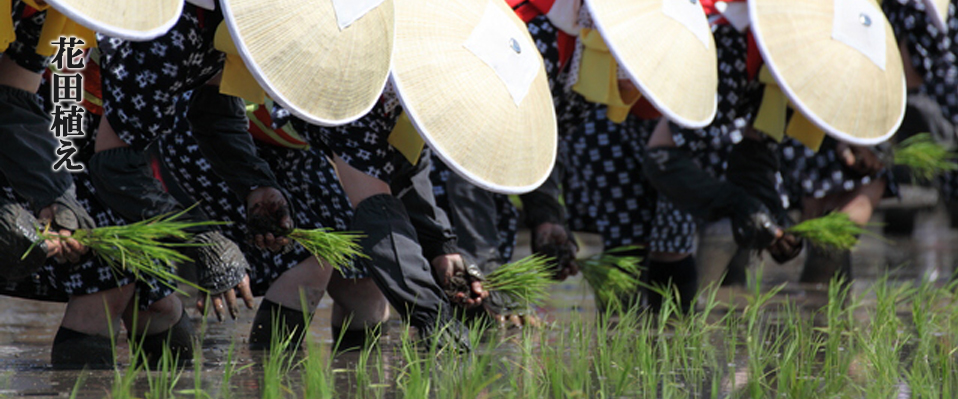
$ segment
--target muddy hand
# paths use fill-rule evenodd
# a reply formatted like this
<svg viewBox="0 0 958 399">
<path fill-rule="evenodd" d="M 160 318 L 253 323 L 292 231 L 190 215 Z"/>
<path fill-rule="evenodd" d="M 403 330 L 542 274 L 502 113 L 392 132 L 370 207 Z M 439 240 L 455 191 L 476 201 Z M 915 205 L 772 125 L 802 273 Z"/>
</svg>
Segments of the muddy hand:
<svg viewBox="0 0 958 399">
<path fill-rule="evenodd" d="M 274 252 L 279 252 L 291 242 L 286 236 L 294 227 L 290 212 L 290 208 L 283 193 L 274 187 L 258 187 L 247 196 L 247 213 L 249 233 L 253 244 L 262 249 L 267 249 Z"/>
<path fill-rule="evenodd" d="M 561 225 L 552 223 L 544 223 L 535 228 L 535 230 L 532 249 L 534 253 L 541 254 L 547 257 L 555 259 L 555 272 L 553 277 L 559 281 L 563 280 L 578 273 L 578 266 L 575 261 L 578 248 L 571 234 L 566 228 Z"/>
<path fill-rule="evenodd" d="M 776 239 L 770 247 L 768 247 L 768 252 L 777 263 L 782 264 L 797 257 L 801 253 L 803 243 L 801 238 L 779 229 L 779 233 L 776 235 Z"/>
<path fill-rule="evenodd" d="M 247 274 L 236 286 L 220 294 L 211 296 L 207 294 L 202 295 L 197 301 L 196 306 L 198 311 L 202 314 L 206 314 L 206 307 L 210 304 L 219 321 L 223 321 L 226 317 L 227 309 L 232 319 L 236 319 L 239 314 L 239 297 L 243 300 L 247 309 L 254 309 L 254 302 L 252 293 L 250 287 L 250 282 Z"/>
<path fill-rule="evenodd" d="M 845 143 L 840 143 L 836 145 L 836 152 L 839 154 L 843 164 L 847 169 L 861 176 L 869 176 L 878 172 L 883 166 L 880 158 L 870 148 L 850 145 Z"/>
<path fill-rule="evenodd" d="M 476 266 L 472 265 L 467 266 L 461 255 L 457 254 L 447 254 L 438 256 L 431 261 L 432 265 L 440 284 L 452 303 L 461 305 L 467 308 L 472 308 L 482 304 L 483 299 L 488 298 L 488 293 L 482 287 L 482 275 Z"/>
<path fill-rule="evenodd" d="M 82 245 L 74 239 L 70 238 L 72 231 L 60 228 L 55 222 L 58 205 L 54 204 L 42 209 L 39 214 L 38 221 L 42 226 L 50 226 L 51 231 L 60 237 L 57 239 L 46 240 L 48 257 L 54 257 L 57 262 L 62 263 L 78 263 L 83 256 L 89 252 L 89 248 Z"/>
<path fill-rule="evenodd" d="M 495 319 L 501 328 L 517 328 L 530 327 L 534 328 L 539 327 L 541 321 L 537 316 L 533 315 L 507 314 L 497 314 L 492 311 L 487 309 L 489 314 Z"/>
</svg>

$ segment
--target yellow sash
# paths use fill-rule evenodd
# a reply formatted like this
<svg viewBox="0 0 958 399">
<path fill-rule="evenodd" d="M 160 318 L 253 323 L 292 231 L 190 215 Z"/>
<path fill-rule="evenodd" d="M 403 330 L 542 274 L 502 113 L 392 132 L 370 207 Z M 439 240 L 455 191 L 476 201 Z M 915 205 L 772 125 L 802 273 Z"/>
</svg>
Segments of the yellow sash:
<svg viewBox="0 0 958 399">
<path fill-rule="evenodd" d="M 794 112 L 786 127 L 787 109 L 790 105 L 788 100 L 767 68 L 763 66 L 759 74 L 759 81 L 765 84 L 763 99 L 753 124 L 754 128 L 768 135 L 777 141 L 781 141 L 785 135 L 792 137 L 814 151 L 818 151 L 826 134 L 806 118 L 803 113 L 793 107 Z"/>
<path fill-rule="evenodd" d="M 33 0 L 23 0 L 30 6 L 40 11 L 46 11 L 46 17 L 36 50 L 37 55 L 52 56 L 57 53 L 58 48 L 52 44 L 62 36 L 68 37 L 72 36 L 82 39 L 85 44 L 79 48 L 91 48 L 96 47 L 96 37 L 94 32 L 70 19 L 55 9 L 47 5 L 40 6 Z M 0 7 L 0 45 L 0 52 L 5 51 L 11 42 L 16 41 L 16 36 L 12 14 L 12 0 L 0 0 L 4 3 Z"/>
<path fill-rule="evenodd" d="M 239 53 L 225 23 L 223 21 L 217 28 L 214 41 L 214 47 L 218 50 L 224 52 L 226 56 L 220 86 L 220 93 L 242 98 L 250 103 L 261 104 L 265 102 L 265 92 L 249 71 Z"/>
<path fill-rule="evenodd" d="M 617 69 L 617 63 L 597 30 L 583 28 L 579 37 L 585 47 L 580 66 L 578 80 L 572 89 L 593 103 L 608 105 L 607 117 L 613 122 L 620 123 L 624 121 L 633 105 L 638 101 L 641 95 L 633 99 L 623 99 L 619 89 Z"/>
<path fill-rule="evenodd" d="M 407 114 L 404 111 L 398 118 L 396 125 L 388 137 L 388 143 L 398 150 L 411 164 L 417 165 L 419 159 L 425 143 L 421 136 L 412 124 Z"/>
</svg>

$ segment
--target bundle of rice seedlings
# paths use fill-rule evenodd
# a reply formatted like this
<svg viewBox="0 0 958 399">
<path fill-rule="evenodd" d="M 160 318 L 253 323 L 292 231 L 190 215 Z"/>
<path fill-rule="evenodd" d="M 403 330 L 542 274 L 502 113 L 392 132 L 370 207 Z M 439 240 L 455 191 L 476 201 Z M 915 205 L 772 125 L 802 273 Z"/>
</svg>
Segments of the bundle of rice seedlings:
<svg viewBox="0 0 958 399">
<path fill-rule="evenodd" d="M 624 246 L 626 247 L 615 248 L 588 258 L 579 260 L 580 271 L 588 284 L 592 289 L 596 298 L 599 303 L 607 304 L 635 294 L 640 287 L 641 257 L 626 254 L 641 249 L 637 246 Z"/>
<path fill-rule="evenodd" d="M 177 263 L 192 261 L 179 251 L 180 248 L 201 245 L 185 243 L 193 236 L 186 231 L 192 228 L 225 224 L 221 222 L 209 221 L 196 222 L 179 220 L 188 210 L 173 214 L 161 215 L 131 224 L 119 226 L 104 226 L 91 229 L 82 229 L 75 231 L 71 237 L 88 248 L 102 261 L 115 270 L 131 273 L 139 279 L 143 276 L 150 276 L 165 284 L 171 281 L 184 284 L 199 289 L 195 284 L 178 276 L 175 268 Z M 48 226 L 38 234 L 45 240 L 58 240 L 62 237 L 50 231 Z M 34 248 L 30 247 L 24 257 Z"/>
<path fill-rule="evenodd" d="M 910 168 L 913 180 L 919 179 L 927 181 L 944 172 L 958 170 L 957 154 L 949 149 L 935 142 L 931 135 L 927 133 L 923 133 L 911 137 L 901 142 L 894 150 L 894 165 L 906 166 Z"/>
<path fill-rule="evenodd" d="M 368 258 L 361 250 L 358 240 L 364 236 L 351 232 L 339 232 L 326 228 L 309 230 L 299 229 L 292 230 L 287 236 L 301 245 L 318 259 L 326 260 L 334 269 L 340 271 L 354 267 L 352 260 L 359 257 Z"/>
<path fill-rule="evenodd" d="M 859 241 L 859 235 L 869 232 L 851 220 L 846 213 L 838 212 L 833 212 L 821 217 L 807 220 L 792 227 L 787 230 L 790 233 L 808 240 L 814 244 L 823 247 L 832 248 L 840 250 L 848 250 L 854 247 Z"/>
<path fill-rule="evenodd" d="M 515 262 L 503 265 L 494 271 L 486 275 L 483 284 L 483 289 L 490 291 L 497 291 L 512 298 L 521 303 L 531 305 L 541 304 L 548 296 L 547 287 L 553 283 L 552 277 L 553 273 L 548 263 L 548 258 L 536 255 L 532 255 Z"/>
</svg>

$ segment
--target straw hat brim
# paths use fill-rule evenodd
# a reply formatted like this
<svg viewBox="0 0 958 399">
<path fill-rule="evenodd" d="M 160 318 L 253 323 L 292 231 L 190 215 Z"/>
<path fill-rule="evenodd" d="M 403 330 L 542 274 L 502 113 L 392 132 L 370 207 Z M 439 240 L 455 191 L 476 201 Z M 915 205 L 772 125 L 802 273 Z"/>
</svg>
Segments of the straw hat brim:
<svg viewBox="0 0 958 399">
<path fill-rule="evenodd" d="M 616 59 L 629 75 L 640 91 L 657 109 L 674 122 L 689 128 L 699 128 L 710 124 L 716 114 L 717 106 L 718 71 L 714 38 L 709 33 L 706 46 L 686 26 L 663 13 L 663 0 L 586 0 L 595 24 Z M 708 30 L 708 22 L 701 7 L 694 7 L 701 14 L 701 23 Z"/>
<path fill-rule="evenodd" d="M 872 20 L 883 22 L 881 28 L 886 30 L 886 57 L 885 70 L 881 69 L 865 55 L 846 44 L 832 39 L 834 0 L 749 0 L 749 11 L 752 31 L 768 68 L 794 107 L 804 114 L 811 122 L 836 139 L 856 145 L 874 145 L 885 141 L 896 132 L 904 116 L 906 88 L 902 62 L 894 34 L 883 14 L 873 16 Z"/>
<path fill-rule="evenodd" d="M 386 84 L 393 50 L 395 21 L 393 0 L 387 0 L 341 31 L 331 1 L 304 2 L 300 0 L 227 0 L 222 2 L 225 20 L 238 50 L 248 69 L 264 90 L 278 103 L 295 115 L 311 123 L 324 126 L 337 126 L 355 121 L 370 111 L 378 100 Z"/>
<path fill-rule="evenodd" d="M 488 4 L 496 4 L 525 36 L 517 39 L 528 45 L 522 48 L 535 48 L 526 26 L 502 0 L 397 0 L 397 26 L 396 51 L 393 63 L 393 80 L 402 103 L 411 121 L 436 154 L 454 170 L 470 182 L 490 191 L 507 194 L 517 194 L 532 191 L 543 183 L 551 172 L 556 157 L 557 135 L 555 111 L 544 67 L 540 60 L 538 73 L 523 101 L 517 106 L 506 86 L 491 67 L 463 46 L 483 16 Z"/>
<path fill-rule="evenodd" d="M 151 0 L 147 1 L 115 0 L 46 0 L 47 3 L 66 16 L 87 28 L 106 35 L 133 41 L 147 41 L 163 35 L 171 29 L 179 19 L 184 5 L 184 0 Z"/>
</svg>

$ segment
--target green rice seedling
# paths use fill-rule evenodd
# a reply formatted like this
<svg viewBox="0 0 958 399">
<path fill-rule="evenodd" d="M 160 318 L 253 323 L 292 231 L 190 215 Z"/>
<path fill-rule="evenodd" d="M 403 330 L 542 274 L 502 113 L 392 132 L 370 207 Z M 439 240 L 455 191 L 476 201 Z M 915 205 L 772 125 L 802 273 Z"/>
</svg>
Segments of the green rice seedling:
<svg viewBox="0 0 958 399">
<path fill-rule="evenodd" d="M 134 385 L 137 377 L 145 368 L 139 359 L 145 359 L 140 346 L 133 342 L 130 342 L 130 360 L 127 366 L 123 368 L 117 367 L 114 368 L 114 377 L 111 385 L 110 398 L 119 399 L 135 398 L 134 389 Z M 118 352 L 115 333 L 110 335 L 113 356 L 116 360 Z M 137 325 L 136 321 L 138 317 L 138 307 L 134 305 L 133 325 Z M 114 331 L 113 326 L 112 319 L 107 318 L 107 322 L 109 331 Z M 104 299 L 104 308 L 105 314 L 110 314 L 110 309 Z"/>
<path fill-rule="evenodd" d="M 697 396 L 706 391 L 718 391 L 716 385 L 721 378 L 715 378 L 715 374 L 719 367 L 718 349 L 712 341 L 712 336 L 724 322 L 724 317 L 729 317 L 728 313 L 714 322 L 709 319 L 718 304 L 716 297 L 718 291 L 716 285 L 712 284 L 702 290 L 704 299 L 701 309 L 686 316 L 674 324 L 676 329 L 675 336 L 679 338 L 673 346 L 676 350 L 684 352 L 675 356 L 680 359 L 682 366 L 679 370 L 679 376 L 690 392 Z"/>
<path fill-rule="evenodd" d="M 262 399 L 280 399 L 293 394 L 292 390 L 286 385 L 288 381 L 287 376 L 295 365 L 295 359 L 294 352 L 291 347 L 296 334 L 294 330 L 286 336 L 280 332 L 286 329 L 276 317 L 271 324 L 272 331 L 270 347 L 263 364 Z"/>
<path fill-rule="evenodd" d="M 306 355 L 300 364 L 303 376 L 303 394 L 305 398 L 328 399 L 333 397 L 333 389 L 332 356 L 327 353 L 324 354 L 319 345 L 310 340 L 306 340 Z"/>
<path fill-rule="evenodd" d="M 808 240 L 812 243 L 823 247 L 841 250 L 849 250 L 858 244 L 860 235 L 868 232 L 866 229 L 853 222 L 846 213 L 838 212 L 833 212 L 821 217 L 807 220 L 800 223 L 787 229 L 788 232 Z"/>
<path fill-rule="evenodd" d="M 607 317 L 599 317 L 595 327 L 595 333 L 596 337 L 593 351 L 597 390 L 597 396 L 606 397 L 624 397 L 633 396 L 637 393 L 638 372 L 636 346 L 632 341 L 642 339 L 637 314 L 638 308 L 631 308 L 624 311 L 616 311 L 620 316 L 617 324 Z"/>
<path fill-rule="evenodd" d="M 939 335 L 942 330 L 940 313 L 935 309 L 943 301 L 942 292 L 936 288 L 928 280 L 924 280 L 915 290 L 911 302 L 912 323 L 915 331 L 915 341 L 910 354 L 910 361 L 905 374 L 908 385 L 913 397 L 941 397 L 943 375 L 940 375 L 937 352 L 942 350 L 939 346 Z"/>
<path fill-rule="evenodd" d="M 88 373 L 86 369 L 83 369 L 78 375 L 70 394 L 70 399 L 75 399 L 78 397 L 80 390 L 85 383 Z"/>
<path fill-rule="evenodd" d="M 854 327 L 853 311 L 859 304 L 857 297 L 850 300 L 851 285 L 845 283 L 844 278 L 834 277 L 829 285 L 828 303 L 825 308 L 827 327 L 817 329 L 825 334 L 824 353 L 824 361 L 822 372 L 824 379 L 824 395 L 830 397 L 841 396 L 852 384 L 849 370 L 854 358 L 855 340 L 851 333 Z"/>
<path fill-rule="evenodd" d="M 544 389 L 540 388 L 540 377 L 538 360 L 534 354 L 537 347 L 536 342 L 542 339 L 545 329 L 536 332 L 532 329 L 522 329 L 517 345 L 517 358 L 508 360 L 510 368 L 508 370 L 509 384 L 503 395 L 509 398 L 533 398 L 545 396 Z"/>
<path fill-rule="evenodd" d="M 784 313 L 782 329 L 783 333 L 781 337 L 784 341 L 781 345 L 781 356 L 776 362 L 775 372 L 773 378 L 773 386 L 777 395 L 783 397 L 813 397 L 819 383 L 814 376 L 813 366 L 817 352 L 816 341 L 811 337 L 813 330 L 808 318 L 804 317 L 791 301 L 787 301 L 781 311 Z"/>
<path fill-rule="evenodd" d="M 359 258 L 367 258 L 357 241 L 364 236 L 360 234 L 349 232 L 338 232 L 328 228 L 310 229 L 295 229 L 286 236 L 301 245 L 318 259 L 327 261 L 335 270 L 341 271 L 353 267 L 353 260 Z"/>
<path fill-rule="evenodd" d="M 950 149 L 937 143 L 929 133 L 922 133 L 903 140 L 893 151 L 893 161 L 895 165 L 908 166 L 913 180 L 919 180 L 930 181 L 943 172 L 958 170 L 957 154 Z"/>
<path fill-rule="evenodd" d="M 308 338 L 308 333 L 305 339 L 306 352 L 304 357 L 297 366 L 300 367 L 304 398 L 328 399 L 333 397 L 333 388 L 332 357 L 331 353 L 323 353 L 320 346 Z M 308 326 L 313 316 L 309 309 L 314 309 L 309 303 L 305 291 L 301 290 L 300 295 L 300 303 L 303 314 L 304 320 L 309 321 L 304 325 Z M 346 329 L 344 329 L 336 339 L 335 350 L 341 341 Z M 346 326 L 350 325 L 351 317 L 347 317 L 342 325 Z"/>
<path fill-rule="evenodd" d="M 603 253 L 578 261 L 582 275 L 594 293 L 597 303 L 603 306 L 610 306 L 614 302 L 620 302 L 620 298 L 635 296 L 640 288 L 640 266 L 642 261 L 640 257 L 632 256 L 626 254 L 641 248 L 636 246 L 629 246 L 609 250 Z"/>
<path fill-rule="evenodd" d="M 227 399 L 232 397 L 232 381 L 236 374 L 244 370 L 253 366 L 251 363 L 243 366 L 238 366 L 235 360 L 235 340 L 231 340 L 224 363 L 223 377 L 221 381 L 221 386 L 219 394 L 219 398 Z"/>
<path fill-rule="evenodd" d="M 193 236 L 186 231 L 193 228 L 221 225 L 224 223 L 211 221 L 196 222 L 184 221 L 182 219 L 188 210 L 173 214 L 161 215 L 131 224 L 119 226 L 104 226 L 91 229 L 79 229 L 70 237 L 92 250 L 97 257 L 115 270 L 133 273 L 138 278 L 149 275 L 164 284 L 174 282 L 201 289 L 191 282 L 180 277 L 175 271 L 175 264 L 192 261 L 187 256 L 182 254 L 179 249 L 195 245 L 183 243 Z M 48 226 L 38 233 L 45 240 L 59 240 L 60 236 L 50 231 Z M 32 246 L 24 257 L 34 248 Z"/>
<path fill-rule="evenodd" d="M 904 324 L 897 314 L 899 304 L 906 300 L 914 292 L 907 283 L 897 287 L 890 286 L 887 275 L 880 278 L 871 289 L 875 294 L 875 312 L 868 327 L 858 332 L 860 346 L 863 356 L 867 363 L 866 373 L 869 383 L 864 388 L 866 397 L 897 397 L 900 378 L 901 361 L 905 344 L 910 340 L 909 334 L 904 330 Z"/>
<path fill-rule="evenodd" d="M 620 330 L 624 340 L 633 344 L 632 367 L 631 374 L 636 375 L 637 385 L 636 396 L 651 399 L 658 398 L 658 386 L 664 371 L 668 368 L 668 364 L 659 360 L 656 343 L 660 340 L 657 330 L 655 319 L 646 313 L 638 314 L 638 308 L 634 307 L 628 313 L 634 313 L 638 327 L 634 336 L 630 338 L 628 330 Z"/>
<path fill-rule="evenodd" d="M 434 339 L 428 354 L 425 359 L 421 357 L 414 340 L 411 335 L 408 324 L 403 330 L 399 349 L 404 364 L 397 380 L 397 384 L 401 393 L 407 398 L 429 398 L 432 388 L 431 373 L 433 362 L 438 349 Z"/>
<path fill-rule="evenodd" d="M 489 332 L 490 324 L 477 321 L 469 324 L 471 346 L 477 349 L 466 354 L 460 354 L 453 351 L 445 351 L 440 365 L 447 366 L 446 370 L 439 370 L 436 374 L 438 378 L 437 384 L 437 397 L 450 398 L 478 398 L 484 395 L 494 397 L 490 390 L 490 386 L 501 379 L 503 374 L 499 369 L 496 352 L 499 341 L 495 340 L 495 344 L 481 347 L 481 338 Z"/>
<path fill-rule="evenodd" d="M 552 339 L 539 339 L 539 365 L 549 397 L 586 398 L 594 397 L 592 382 L 592 344 L 596 327 L 584 322 L 581 317 L 573 317 L 567 329 Z"/>
<path fill-rule="evenodd" d="M 488 291 L 496 291 L 513 298 L 517 301 L 524 304 L 535 305 L 539 304 L 549 296 L 547 288 L 553 284 L 552 273 L 547 258 L 541 256 L 533 255 L 515 262 L 503 265 L 494 271 L 486 275 L 483 284 L 483 288 Z"/>
<path fill-rule="evenodd" d="M 179 365 L 178 355 L 174 354 L 168 347 L 164 346 L 162 350 L 161 356 L 155 370 L 151 370 L 147 366 L 146 373 L 149 390 L 145 396 L 148 399 L 171 399 L 176 397 L 175 388 L 182 376 L 183 372 L 183 367 Z M 147 363 L 143 357 L 144 363 Z"/>
<path fill-rule="evenodd" d="M 748 380 L 745 388 L 750 398 L 762 398 L 768 395 L 769 389 L 767 379 L 771 363 L 778 354 L 777 341 L 778 336 L 767 327 L 766 306 L 773 297 L 784 288 L 784 284 L 775 287 L 763 293 L 761 287 L 763 271 L 760 267 L 756 272 L 749 274 L 747 284 L 751 291 L 748 297 L 747 304 L 743 312 L 745 332 L 745 347 L 747 355 L 747 370 Z"/>
</svg>

